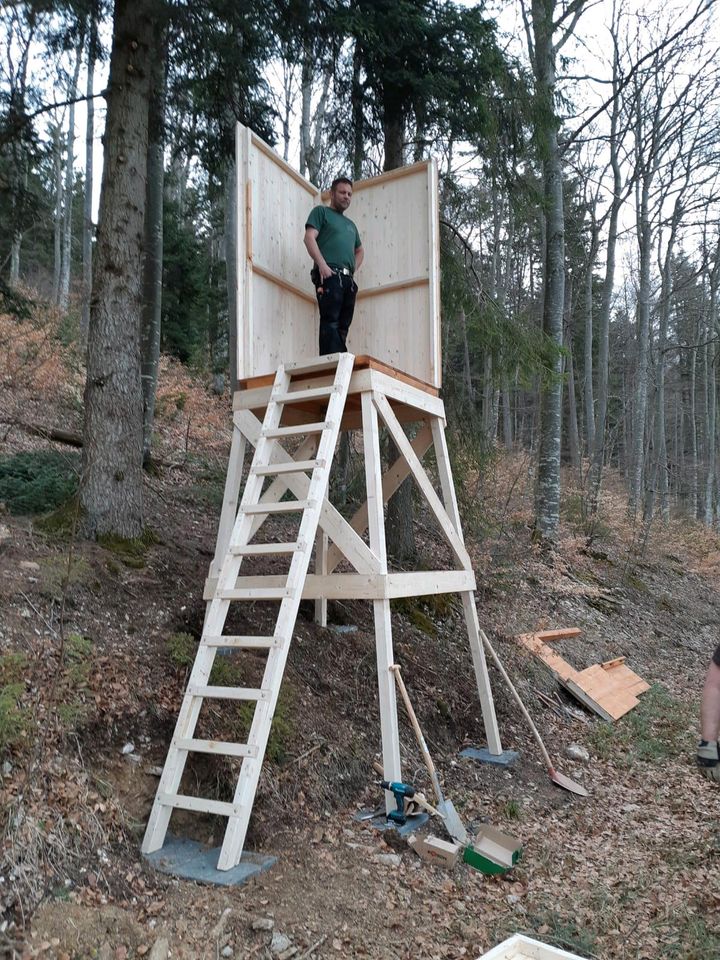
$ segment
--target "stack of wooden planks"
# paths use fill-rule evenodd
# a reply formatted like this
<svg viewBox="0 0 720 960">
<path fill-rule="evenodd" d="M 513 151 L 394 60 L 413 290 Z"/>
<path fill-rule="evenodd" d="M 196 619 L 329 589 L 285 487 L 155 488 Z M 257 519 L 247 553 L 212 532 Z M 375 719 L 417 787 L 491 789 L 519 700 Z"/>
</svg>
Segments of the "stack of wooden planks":
<svg viewBox="0 0 720 960">
<path fill-rule="evenodd" d="M 638 704 L 638 696 L 651 686 L 625 664 L 625 658 L 621 657 L 577 671 L 548 645 L 551 641 L 580 636 L 582 632 L 579 628 L 566 628 L 519 635 L 516 640 L 546 664 L 558 681 L 579 701 L 607 721 L 617 720 Z"/>
</svg>

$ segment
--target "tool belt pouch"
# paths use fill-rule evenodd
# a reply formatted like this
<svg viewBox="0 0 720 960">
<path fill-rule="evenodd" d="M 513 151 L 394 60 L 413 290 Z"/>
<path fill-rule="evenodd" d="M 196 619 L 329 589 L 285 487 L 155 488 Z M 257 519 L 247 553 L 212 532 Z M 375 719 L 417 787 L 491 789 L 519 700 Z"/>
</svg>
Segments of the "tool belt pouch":
<svg viewBox="0 0 720 960">
<path fill-rule="evenodd" d="M 316 288 L 321 285 L 321 280 L 319 268 L 315 265 L 310 272 L 311 281 Z"/>
</svg>

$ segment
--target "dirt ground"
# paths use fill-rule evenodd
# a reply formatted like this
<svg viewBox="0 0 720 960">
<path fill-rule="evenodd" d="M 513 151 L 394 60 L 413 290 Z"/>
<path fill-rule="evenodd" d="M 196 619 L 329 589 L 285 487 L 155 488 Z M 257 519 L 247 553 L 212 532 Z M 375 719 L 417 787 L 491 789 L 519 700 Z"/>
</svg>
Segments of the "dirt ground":
<svg viewBox="0 0 720 960">
<path fill-rule="evenodd" d="M 161 404 L 162 468 L 147 484 L 147 521 L 155 536 L 138 560 L 114 549 L 45 533 L 32 518 L 0 514 L 0 807 L 4 816 L 0 876 L 0 955 L 30 958 L 315 958 L 474 958 L 516 931 L 589 957 L 611 960 L 710 960 L 720 956 L 717 816 L 719 789 L 698 777 L 693 760 L 700 686 L 718 631 L 720 539 L 687 522 L 652 529 L 644 548 L 624 518 L 622 498 L 607 492 L 602 520 L 592 536 L 568 507 L 557 553 L 541 557 L 530 539 L 531 480 L 522 457 L 498 457 L 480 478 L 463 477 L 466 496 L 476 497 L 478 522 L 466 537 L 477 569 L 479 615 L 531 710 L 560 770 L 589 788 L 589 799 L 577 798 L 551 784 L 536 748 L 496 671 L 490 668 L 503 745 L 520 751 L 520 760 L 506 771 L 459 757 L 461 747 L 485 741 L 459 603 L 398 603 L 393 614 L 395 651 L 446 788 L 471 830 L 488 821 L 522 841 L 522 859 L 512 871 L 491 879 L 461 863 L 450 871 L 424 863 L 402 842 L 385 836 L 353 815 L 382 799 L 371 762 L 380 753 L 371 604 L 331 604 L 331 628 L 316 627 L 307 609 L 301 612 L 246 847 L 278 857 L 274 868 L 242 887 L 202 886 L 160 874 L 143 861 L 139 846 L 188 672 L 188 644 L 198 638 L 203 618 L 202 585 L 211 557 L 227 431 L 202 432 L 213 417 L 223 424 L 227 404 L 183 384 L 189 402 Z M 570 700 L 512 638 L 531 629 L 582 627 L 583 637 L 561 643 L 557 649 L 578 668 L 620 656 L 653 686 L 637 709 L 608 726 Z M 187 790 L 226 798 L 237 769 L 216 759 L 190 768 Z M 223 820 L 176 812 L 170 830 L 216 847 L 222 839 Z M 401 712 L 404 777 L 432 793 L 409 726 Z M 445 556 L 428 518 L 420 511 L 417 526 L 422 565 L 432 566 Z M 207 734 L 226 740 L 238 721 L 231 707 L 207 712 Z M 12 429 L 0 445 L 0 457 L 44 443 Z M 258 603 L 237 620 L 259 632 L 270 610 Z M 585 748 L 590 760 L 571 760 L 564 752 L 571 743 Z M 250 677 L 258 664 L 230 666 Z M 11 704 L 1 694 L 16 684 Z M 62 424 L 73 426 L 70 404 Z"/>
</svg>

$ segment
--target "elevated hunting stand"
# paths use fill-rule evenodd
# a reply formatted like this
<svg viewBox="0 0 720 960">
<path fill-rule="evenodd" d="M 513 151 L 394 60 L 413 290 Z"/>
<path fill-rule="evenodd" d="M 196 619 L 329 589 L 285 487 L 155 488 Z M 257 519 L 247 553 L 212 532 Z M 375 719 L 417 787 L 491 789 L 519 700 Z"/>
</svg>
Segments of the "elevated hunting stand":
<svg viewBox="0 0 720 960">
<path fill-rule="evenodd" d="M 205 591 L 208 606 L 202 635 L 143 842 L 145 854 L 161 849 L 174 808 L 218 814 L 229 818 L 217 868 L 226 871 L 239 864 L 301 599 L 313 599 L 321 622 L 329 599 L 369 600 L 373 603 L 384 775 L 388 781 L 402 780 L 394 679 L 390 602 L 393 598 L 460 593 L 489 751 L 497 756 L 502 752 L 474 600 L 475 578 L 463 538 L 446 442 L 444 406 L 440 396 L 437 175 L 432 161 L 356 184 L 351 214 L 359 226 L 368 266 L 348 344 L 363 353 L 316 356 L 317 324 L 311 287 L 300 284 L 310 265 L 301 244 L 305 218 L 319 192 L 246 128 L 238 128 L 238 285 L 239 297 L 238 368 L 242 378 L 233 402 L 233 437 L 216 548 Z M 384 505 L 408 475 L 412 477 L 446 539 L 452 559 L 444 570 L 391 573 L 386 552 Z M 347 521 L 328 499 L 331 468 L 340 431 L 361 431 L 366 483 L 366 501 Z M 187 757 L 197 752 L 241 759 L 234 798 L 224 802 L 180 793 Z M 219 698 L 254 704 L 245 743 L 219 742 L 196 735 L 204 703 Z M 251 687 L 209 685 L 213 663 L 219 651 L 245 651 L 266 654 L 260 680 Z M 277 605 L 274 629 L 266 635 L 233 635 L 224 633 L 231 604 L 272 600 Z M 380 451 L 381 424 L 399 451 L 398 459 L 383 472 Z M 440 486 L 439 495 L 420 461 L 433 447 Z M 252 563 L 272 562 L 271 573 L 239 575 L 245 558 Z M 255 448 L 241 497 L 240 488 L 246 446 Z M 394 365 L 402 355 L 406 373 Z M 416 425 L 412 440 L 404 428 Z"/>
</svg>

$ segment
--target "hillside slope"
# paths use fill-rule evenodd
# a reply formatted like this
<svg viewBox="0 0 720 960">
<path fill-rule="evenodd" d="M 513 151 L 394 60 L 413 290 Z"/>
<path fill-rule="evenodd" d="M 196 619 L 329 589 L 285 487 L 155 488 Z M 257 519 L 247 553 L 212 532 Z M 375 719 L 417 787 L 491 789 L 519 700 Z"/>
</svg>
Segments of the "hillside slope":
<svg viewBox="0 0 720 960">
<path fill-rule="evenodd" d="M 452 873 L 424 864 L 410 850 L 391 847 L 353 813 L 382 799 L 371 764 L 380 749 L 371 604 L 331 604 L 331 628 L 319 629 L 306 609 L 300 617 L 247 846 L 276 855 L 279 863 L 259 880 L 240 888 L 202 887 L 157 874 L 139 856 L 139 844 L 203 619 L 202 585 L 212 553 L 229 433 L 229 400 L 212 397 L 177 365 L 164 361 L 158 424 L 159 476 L 147 477 L 147 524 L 153 535 L 140 545 L 86 543 L 71 536 L 72 510 L 49 525 L 30 515 L 0 514 L 0 808 L 3 812 L 0 944 L 9 956 L 81 957 L 268 957 L 272 933 L 252 925 L 265 918 L 297 948 L 296 957 L 472 958 L 517 929 L 601 959 L 718 957 L 717 790 L 699 778 L 692 764 L 701 679 L 717 637 L 719 539 L 688 522 L 651 530 L 643 553 L 624 519 L 622 497 L 609 492 L 591 544 L 568 503 L 561 541 L 553 557 L 542 557 L 531 544 L 529 463 L 520 456 L 500 457 L 479 477 L 465 464 L 461 484 L 477 528 L 467 534 L 477 573 L 479 614 L 533 713 L 560 769 L 588 787 L 592 796 L 583 801 L 552 786 L 529 734 L 494 669 L 491 673 L 503 743 L 521 751 L 521 760 L 507 772 L 459 758 L 462 745 L 483 743 L 482 725 L 458 601 L 396 604 L 393 616 L 395 651 L 449 795 L 471 825 L 489 821 L 523 840 L 523 860 L 509 875 L 491 879 L 460 865 Z M 79 430 L 81 375 L 71 349 L 41 337 L 30 372 L 17 330 L 12 331 L 0 396 L 6 413 L 0 459 L 54 448 L 72 472 L 72 451 L 27 433 L 30 422 Z M 581 626 L 583 637 L 558 647 L 578 668 L 621 655 L 653 686 L 636 710 L 610 727 L 559 695 L 555 711 L 537 693 L 555 696 L 555 682 L 511 638 L 530 629 Z M 191 767 L 192 790 L 223 797 L 234 773 L 227 762 L 207 761 Z M 224 821 L 175 813 L 173 832 L 217 845 Z M 409 725 L 401 718 L 405 778 L 431 792 Z M 442 549 L 422 512 L 417 525 L 422 562 L 429 565 Z M 237 729 L 233 709 L 216 709 L 206 721 L 216 737 Z M 227 658 L 225 677 L 250 678 L 254 668 Z M 592 759 L 582 764 L 563 755 L 570 742 L 584 746 Z M 257 603 L 246 613 L 256 633 L 270 611 Z"/>
</svg>

